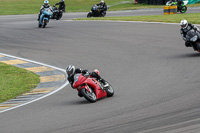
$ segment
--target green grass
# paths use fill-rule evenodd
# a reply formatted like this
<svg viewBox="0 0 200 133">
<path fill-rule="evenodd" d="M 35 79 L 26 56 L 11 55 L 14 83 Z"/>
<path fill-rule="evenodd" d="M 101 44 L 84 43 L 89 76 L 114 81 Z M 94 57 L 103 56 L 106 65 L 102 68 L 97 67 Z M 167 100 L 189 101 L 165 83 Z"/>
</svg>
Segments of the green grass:
<svg viewBox="0 0 200 133">
<path fill-rule="evenodd" d="M 40 8 L 43 3 L 44 0 L 0 0 L 0 15 L 7 15 L 26 14 L 36 14 L 39 12 Z M 140 4 L 135 5 L 133 4 L 133 0 L 106 0 L 104 1 L 108 4 L 106 5 L 112 5 L 109 10 L 109 11 L 120 10 L 132 10 L 144 8 L 162 8 L 163 6 L 150 5 Z M 92 5 L 93 5 L 100 2 L 100 0 L 65 0 L 66 6 L 66 12 L 86 12 L 90 11 Z M 61 0 L 50 0 L 50 4 L 51 6 L 60 1 Z M 200 6 L 200 3 L 197 4 L 189 5 L 187 6 Z M 124 4 L 123 4 L 122 2 L 124 1 L 129 2 Z"/>
<path fill-rule="evenodd" d="M 43 3 L 44 0 L 0 0 L 0 15 L 23 14 L 36 14 L 39 12 L 40 8 Z M 66 12 L 86 12 L 90 11 L 90 10 L 92 6 L 93 5 L 100 2 L 100 0 L 65 0 L 66 8 Z M 110 0 L 106 3 L 109 5 L 114 5 L 122 1 L 124 0 L 122 0 Z M 60 1 L 61 0 L 50 0 L 50 5 L 52 6 L 56 3 Z M 125 0 L 126 1 L 132 2 L 132 0 Z M 134 5 L 132 4 L 131 4 L 129 5 Z M 112 8 L 111 9 L 112 11 Z"/>
<path fill-rule="evenodd" d="M 24 69 L 9 65 L 1 63 L 0 64 L 0 103 L 1 103 L 10 99 L 12 99 L 24 93 L 29 91 L 37 86 L 39 83 L 40 82 L 39 75 L 37 75 L 30 71 L 28 71 Z"/>
<path fill-rule="evenodd" d="M 185 14 L 181 14 L 165 15 L 158 15 L 142 16 L 130 16 L 114 17 L 98 17 L 90 18 L 74 19 L 77 20 L 105 20 L 122 21 L 137 21 L 154 22 L 161 22 L 174 23 L 178 23 L 183 19 L 189 20 L 187 21 L 194 24 L 200 24 L 200 13 L 187 13 Z"/>
<path fill-rule="evenodd" d="M 127 4 L 122 4 L 111 7 L 109 10 L 115 11 L 116 10 L 135 10 L 139 9 L 152 8 L 163 8 L 164 5 L 154 5 L 140 4 L 134 5 L 131 3 L 125 3 Z M 200 5 L 200 3 L 196 3 L 196 4 L 187 5 L 187 7 L 199 7 Z"/>
</svg>

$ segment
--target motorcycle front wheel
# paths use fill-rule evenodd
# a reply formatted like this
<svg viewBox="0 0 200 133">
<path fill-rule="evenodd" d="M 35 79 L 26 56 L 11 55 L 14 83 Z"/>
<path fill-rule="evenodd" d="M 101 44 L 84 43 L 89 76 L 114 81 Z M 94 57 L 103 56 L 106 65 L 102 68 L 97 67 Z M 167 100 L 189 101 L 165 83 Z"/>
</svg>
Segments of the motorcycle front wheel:
<svg viewBox="0 0 200 133">
<path fill-rule="evenodd" d="M 106 16 L 106 12 L 102 13 L 101 17 L 105 17 Z"/>
<path fill-rule="evenodd" d="M 87 18 L 92 17 L 92 13 L 90 11 L 87 15 Z"/>
<path fill-rule="evenodd" d="M 44 29 L 47 24 L 47 20 L 45 18 L 43 25 L 43 27 Z"/>
<path fill-rule="evenodd" d="M 196 51 L 200 52 L 200 43 L 197 43 L 196 46 L 197 51 L 196 49 Z"/>
<path fill-rule="evenodd" d="M 97 99 L 96 95 L 90 87 L 89 90 L 90 88 L 90 93 L 86 88 L 82 88 L 84 89 L 81 89 L 80 93 L 81 91 L 81 93 L 85 98 L 86 99 L 90 102 L 92 102 L 92 103 L 97 101 Z"/>
</svg>

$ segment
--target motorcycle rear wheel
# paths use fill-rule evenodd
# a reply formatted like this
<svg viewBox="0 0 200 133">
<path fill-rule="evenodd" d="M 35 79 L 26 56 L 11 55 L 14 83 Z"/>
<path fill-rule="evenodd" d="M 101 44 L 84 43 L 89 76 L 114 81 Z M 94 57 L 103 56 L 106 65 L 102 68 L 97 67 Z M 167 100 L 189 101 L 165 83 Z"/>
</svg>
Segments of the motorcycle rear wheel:
<svg viewBox="0 0 200 133">
<path fill-rule="evenodd" d="M 89 91 L 85 88 L 84 88 L 82 89 L 81 89 L 80 93 L 81 91 L 81 93 L 85 98 L 86 99 L 90 102 L 92 103 L 97 101 L 97 99 L 96 95 L 90 87 L 90 92 L 87 92 Z"/>
<path fill-rule="evenodd" d="M 107 92 L 107 97 L 112 97 L 114 95 L 114 91 L 113 87 L 106 81 L 106 83 L 108 83 L 109 85 L 106 89 L 105 87 L 105 91 Z"/>
<path fill-rule="evenodd" d="M 187 11 L 187 7 L 186 6 L 182 6 L 180 10 L 180 13 L 185 13 Z"/>
<path fill-rule="evenodd" d="M 63 14 L 61 13 L 57 16 L 56 20 L 60 20 L 62 18 Z"/>
</svg>

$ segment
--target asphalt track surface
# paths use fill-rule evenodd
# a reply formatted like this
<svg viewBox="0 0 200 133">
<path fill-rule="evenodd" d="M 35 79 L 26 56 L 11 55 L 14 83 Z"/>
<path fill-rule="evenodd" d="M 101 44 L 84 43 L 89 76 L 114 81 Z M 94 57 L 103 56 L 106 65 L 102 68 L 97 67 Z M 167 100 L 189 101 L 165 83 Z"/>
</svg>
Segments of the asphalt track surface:
<svg viewBox="0 0 200 133">
<path fill-rule="evenodd" d="M 200 54 L 193 51 L 192 48 L 186 48 L 182 39 L 179 33 L 179 26 L 175 25 L 167 24 L 110 22 L 86 21 L 65 21 L 67 15 L 73 17 L 73 14 L 66 14 L 61 22 L 52 20 L 45 29 L 37 27 L 36 15 L 4 16 L 0 17 L 0 52 L 44 63 L 64 69 L 67 65 L 71 64 L 91 71 L 96 68 L 100 70 L 102 77 L 109 81 L 115 89 L 115 93 L 114 97 L 101 99 L 96 102 L 91 104 L 84 99 L 77 96 L 77 92 L 68 85 L 60 91 L 50 96 L 43 99 L 19 108 L 5 112 L 0 114 L 0 133 L 84 133 L 88 132 L 97 133 L 138 133 L 158 133 L 162 132 L 169 133 L 200 133 L 200 104 L 199 100 L 200 94 L 200 81 L 199 62 Z M 75 18 L 81 14 L 74 14 Z"/>
</svg>

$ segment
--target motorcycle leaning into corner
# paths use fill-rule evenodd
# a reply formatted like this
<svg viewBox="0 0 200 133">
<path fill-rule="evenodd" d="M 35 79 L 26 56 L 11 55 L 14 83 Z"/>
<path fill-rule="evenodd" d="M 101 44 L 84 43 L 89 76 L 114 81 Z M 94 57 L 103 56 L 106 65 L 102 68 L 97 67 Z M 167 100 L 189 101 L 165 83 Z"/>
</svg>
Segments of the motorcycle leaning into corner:
<svg viewBox="0 0 200 133">
<path fill-rule="evenodd" d="M 40 19 L 38 23 L 38 27 L 42 27 L 45 28 L 45 27 L 49 21 L 53 13 L 52 12 L 49 8 L 44 8 L 40 17 Z"/>
<path fill-rule="evenodd" d="M 90 12 L 87 14 L 87 17 L 104 17 L 106 15 L 106 11 L 103 11 L 103 10 L 102 6 L 94 5 L 93 5 Z M 109 9 L 109 7 L 106 8 Z"/>
<path fill-rule="evenodd" d="M 73 87 L 77 89 L 77 90 L 81 95 L 82 96 L 90 102 L 95 102 L 99 99 L 107 96 L 108 97 L 112 97 L 114 95 L 114 91 L 112 87 L 106 80 L 106 83 L 108 83 L 108 86 L 104 88 L 102 83 L 95 78 L 92 77 L 88 74 L 81 74 L 79 73 L 74 75 L 74 80 Z"/>
<path fill-rule="evenodd" d="M 186 35 L 186 39 L 189 44 L 193 47 L 194 51 L 196 51 L 200 52 L 200 37 L 199 39 L 200 34 L 197 30 L 193 30 L 193 29 L 189 31 L 188 31 Z"/>
<path fill-rule="evenodd" d="M 62 18 L 63 14 L 63 10 L 59 10 L 54 4 L 53 9 L 53 15 L 51 19 L 61 20 L 60 19 Z"/>
<path fill-rule="evenodd" d="M 168 1 L 166 4 L 166 6 L 175 6 L 173 5 L 177 6 L 177 12 L 184 13 L 187 11 L 187 6 L 186 6 L 188 3 L 188 1 L 183 1 L 183 4 L 182 5 L 178 5 L 178 3 L 176 2 L 172 2 Z"/>
</svg>

